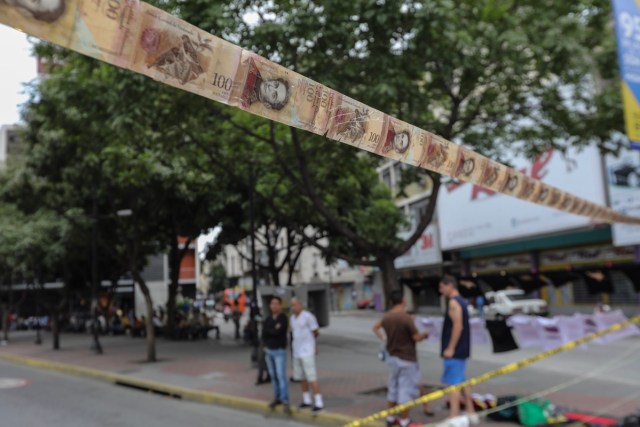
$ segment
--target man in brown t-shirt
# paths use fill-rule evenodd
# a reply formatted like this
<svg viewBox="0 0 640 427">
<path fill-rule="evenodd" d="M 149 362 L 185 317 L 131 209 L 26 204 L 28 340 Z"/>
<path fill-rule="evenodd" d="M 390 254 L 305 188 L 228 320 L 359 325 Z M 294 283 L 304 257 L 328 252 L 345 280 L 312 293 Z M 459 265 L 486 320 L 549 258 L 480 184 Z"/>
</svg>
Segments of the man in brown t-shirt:
<svg viewBox="0 0 640 427">
<path fill-rule="evenodd" d="M 386 341 L 386 348 L 389 355 L 387 359 L 390 368 L 388 382 L 388 407 L 391 408 L 397 405 L 406 403 L 418 397 L 419 393 L 420 370 L 417 361 L 416 343 L 427 338 L 427 334 L 418 332 L 412 318 L 406 311 L 402 290 L 395 290 L 390 295 L 390 301 L 393 306 L 373 327 L 373 331 L 381 340 Z M 409 419 L 408 410 L 401 413 L 398 421 L 401 427 L 414 426 Z M 396 416 L 391 416 L 387 418 L 387 426 L 392 426 L 396 421 Z"/>
</svg>

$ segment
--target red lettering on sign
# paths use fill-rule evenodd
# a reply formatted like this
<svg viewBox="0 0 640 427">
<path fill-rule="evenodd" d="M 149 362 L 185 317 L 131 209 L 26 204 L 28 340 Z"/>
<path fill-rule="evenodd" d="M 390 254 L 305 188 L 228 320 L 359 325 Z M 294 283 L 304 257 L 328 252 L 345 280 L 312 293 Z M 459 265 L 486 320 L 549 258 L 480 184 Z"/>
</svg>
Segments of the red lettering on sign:
<svg viewBox="0 0 640 427">
<path fill-rule="evenodd" d="M 421 250 L 425 250 L 429 249 L 433 247 L 433 236 L 430 234 L 424 235 L 424 233 L 421 237 Z"/>
</svg>

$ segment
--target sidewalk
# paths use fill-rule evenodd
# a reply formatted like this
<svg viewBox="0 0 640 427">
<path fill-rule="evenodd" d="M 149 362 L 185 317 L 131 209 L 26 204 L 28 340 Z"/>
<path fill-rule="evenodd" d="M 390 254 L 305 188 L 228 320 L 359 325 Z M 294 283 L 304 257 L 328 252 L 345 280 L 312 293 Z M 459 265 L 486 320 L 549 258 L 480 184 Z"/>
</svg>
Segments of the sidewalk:
<svg viewBox="0 0 640 427">
<path fill-rule="evenodd" d="M 98 370 L 109 375 L 123 375 L 134 380 L 144 380 L 201 392 L 214 392 L 243 403 L 247 410 L 266 410 L 266 404 L 273 399 L 271 385 L 254 386 L 257 370 L 252 368 L 250 357 L 251 348 L 233 339 L 233 325 L 221 323 L 221 340 L 210 339 L 197 341 L 168 341 L 161 338 L 157 341 L 158 363 L 145 363 L 145 339 L 124 337 L 101 337 L 105 355 L 95 355 L 89 350 L 90 336 L 83 334 L 66 334 L 61 337 L 61 351 L 51 351 L 51 336 L 47 333 L 43 333 L 44 345 L 33 345 L 35 334 L 31 332 L 12 333 L 10 344 L 0 348 L 0 355 L 31 358 Z M 328 413 L 315 420 L 325 424 L 339 425 L 350 417 L 364 417 L 385 408 L 386 404 L 385 390 L 387 369 L 376 357 L 379 346 L 371 332 L 372 321 L 379 315 L 342 313 L 331 317 L 331 327 L 321 329 L 318 360 L 319 380 Z M 548 396 L 555 404 L 590 412 L 599 409 L 611 407 L 606 413 L 613 415 L 625 415 L 640 408 L 640 395 L 633 397 L 638 390 L 636 381 L 638 357 L 636 352 L 635 365 L 628 366 L 614 376 L 623 380 L 625 369 L 630 381 L 610 381 L 606 376 L 594 378 Z M 529 394 L 572 379 L 577 375 L 569 366 L 576 365 L 575 370 L 584 372 L 589 366 L 598 367 L 612 349 L 601 347 L 588 354 L 584 352 L 557 356 L 539 368 L 527 368 L 508 377 L 502 377 L 476 387 L 475 391 L 500 395 Z M 493 355 L 485 349 L 475 351 L 469 367 L 469 375 L 476 375 L 530 355 L 523 351 L 500 355 Z M 419 350 L 423 382 L 435 384 L 440 375 L 441 364 L 435 348 L 427 348 L 420 346 Z M 441 401 L 430 405 L 437 413 L 435 418 L 424 417 L 419 408 L 413 409 L 412 416 L 416 421 L 427 422 L 445 418 L 446 414 Z M 299 384 L 290 384 L 291 403 L 294 407 L 301 401 Z M 640 339 L 619 345 L 620 348 L 640 345 Z"/>
</svg>

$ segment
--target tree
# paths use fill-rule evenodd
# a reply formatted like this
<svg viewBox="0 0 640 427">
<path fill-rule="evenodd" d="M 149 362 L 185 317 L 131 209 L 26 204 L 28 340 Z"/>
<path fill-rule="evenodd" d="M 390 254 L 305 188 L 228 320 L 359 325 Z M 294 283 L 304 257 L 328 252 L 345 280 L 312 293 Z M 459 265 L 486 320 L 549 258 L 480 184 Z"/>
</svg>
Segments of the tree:
<svg viewBox="0 0 640 427">
<path fill-rule="evenodd" d="M 224 267 L 222 264 L 214 262 L 210 264 L 208 272 L 209 280 L 209 292 L 214 293 L 214 294 L 222 291 L 228 287 L 228 281 Z"/>
<path fill-rule="evenodd" d="M 197 120 L 206 115 L 205 100 L 154 82 L 142 76 L 45 45 L 38 45 L 39 55 L 56 64 L 48 78 L 40 82 L 25 112 L 28 130 L 27 138 L 31 147 L 26 166 L 41 180 L 46 203 L 59 209 L 75 208 L 91 221 L 99 217 L 100 258 L 110 257 L 122 272 L 130 271 L 145 297 L 149 361 L 156 359 L 153 331 L 153 303 L 150 292 L 140 273 L 148 255 L 169 251 L 171 282 L 167 309 L 170 329 L 175 315 L 175 296 L 178 286 L 180 262 L 184 253 L 178 242 L 178 235 L 193 241 L 202 231 L 216 226 L 228 211 L 236 209 L 237 199 L 233 182 L 227 182 L 225 174 L 211 168 L 189 140 L 189 129 L 201 127 Z M 114 213 L 124 209 L 134 211 L 128 219 L 116 218 Z M 101 271 L 101 278 L 114 278 L 108 271 Z"/>
<path fill-rule="evenodd" d="M 595 142 L 603 149 L 615 150 L 620 141 L 615 132 L 622 129 L 619 98 L 615 67 L 609 66 L 615 61 L 608 0 L 587 0 L 562 4 L 551 1 L 476 0 L 419 2 L 358 0 L 354 1 L 239 1 L 225 2 L 181 2 L 172 9 L 194 25 L 240 43 L 247 48 L 374 107 L 420 127 L 499 159 L 507 151 L 536 155 L 552 147 L 562 150 Z M 402 221 L 382 189 L 377 189 L 365 171 L 349 174 L 363 159 L 345 148 L 300 131 L 271 125 L 271 129 L 261 132 L 256 120 L 229 117 L 235 129 L 254 145 L 266 144 L 284 177 L 308 200 L 317 214 L 313 225 L 330 236 L 330 246 L 320 246 L 328 257 L 337 257 L 381 267 L 386 292 L 398 287 L 393 260 L 411 247 L 433 219 L 441 177 L 435 173 L 425 172 L 433 184 L 428 206 L 411 235 L 404 240 L 396 237 Z M 339 196 L 348 191 L 360 197 L 346 199 Z"/>
</svg>

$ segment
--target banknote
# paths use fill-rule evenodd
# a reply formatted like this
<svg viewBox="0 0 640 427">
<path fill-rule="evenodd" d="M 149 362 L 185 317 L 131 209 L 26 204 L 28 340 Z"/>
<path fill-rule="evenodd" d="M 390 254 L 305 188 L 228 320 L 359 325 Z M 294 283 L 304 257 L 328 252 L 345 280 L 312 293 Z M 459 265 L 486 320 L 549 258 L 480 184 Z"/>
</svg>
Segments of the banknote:
<svg viewBox="0 0 640 427">
<path fill-rule="evenodd" d="M 587 208 L 585 212 L 584 213 L 585 216 L 589 217 L 593 217 L 593 216 L 595 213 L 597 205 L 593 203 L 589 203 Z"/>
<path fill-rule="evenodd" d="M 416 165 L 415 155 L 419 153 L 418 162 L 424 151 L 424 142 L 427 136 L 425 132 L 414 126 L 393 117 L 389 117 L 385 131 L 375 150 L 377 154 L 384 156 L 393 160 L 405 162 L 411 157 L 411 161 L 407 162 Z M 415 150 L 413 146 L 418 146 Z"/>
<path fill-rule="evenodd" d="M 523 191 L 520 198 L 530 202 L 537 202 L 541 194 L 545 187 L 543 182 L 533 178 L 529 178 L 530 180 L 530 184 L 528 187 L 526 192 Z"/>
<path fill-rule="evenodd" d="M 549 194 L 546 199 L 546 203 L 544 203 L 546 206 L 554 208 L 558 205 L 561 200 L 562 196 L 562 192 L 558 189 L 554 187 L 550 187 L 550 191 Z"/>
<path fill-rule="evenodd" d="M 338 93 L 331 89 L 323 85 L 305 77 L 298 75 L 293 84 L 293 101 L 290 112 L 290 125 L 321 135 L 325 135 L 328 130 L 328 125 L 335 103 L 338 98 Z"/>
<path fill-rule="evenodd" d="M 223 103 L 229 103 L 236 73 L 240 59 L 242 49 L 208 33 L 144 2 L 141 7 L 140 16 L 139 33 L 132 62 L 131 69 L 166 84 L 192 92 Z"/>
<path fill-rule="evenodd" d="M 70 46 L 72 49 L 89 56 L 125 68 L 129 68 L 135 51 L 140 24 L 141 3 L 137 0 L 78 0 L 75 26 Z"/>
<path fill-rule="evenodd" d="M 465 147 L 460 147 L 458 154 L 457 164 L 453 174 L 453 177 L 466 182 L 471 182 L 477 185 L 481 180 L 482 176 L 486 169 L 485 165 L 488 161 L 487 158 Z"/>
<path fill-rule="evenodd" d="M 533 178 L 528 176 L 524 176 L 523 182 L 520 191 L 515 195 L 520 199 L 529 201 L 534 195 L 538 190 L 540 186 L 540 182 Z"/>
<path fill-rule="evenodd" d="M 527 178 L 527 176 L 520 172 L 512 168 L 508 168 L 507 177 L 500 192 L 507 195 L 516 196 L 521 192 Z"/>
<path fill-rule="evenodd" d="M 575 197 L 570 194 L 566 192 L 562 192 L 562 195 L 560 201 L 557 206 L 557 209 L 559 209 L 566 212 L 570 211 L 571 206 L 572 207 L 574 200 Z"/>
<path fill-rule="evenodd" d="M 0 22 L 29 34 L 64 47 L 70 47 L 73 34 L 79 0 L 0 0 Z"/>
<path fill-rule="evenodd" d="M 412 144 L 411 144 L 406 157 L 404 161 L 409 164 L 418 167 L 420 166 L 422 160 L 426 155 L 427 150 L 432 138 L 433 138 L 433 134 L 429 132 L 423 130 L 416 127 L 415 131 L 412 135 Z"/>
<path fill-rule="evenodd" d="M 375 152 L 383 137 L 389 117 L 383 113 L 373 109 L 364 104 L 339 93 L 332 109 L 327 128 L 327 137 L 371 152 Z"/>
<path fill-rule="evenodd" d="M 484 168 L 477 184 L 483 187 L 496 191 L 500 191 L 503 187 L 509 175 L 509 167 L 506 166 L 498 162 L 488 159 L 488 161 L 484 162 Z"/>
<path fill-rule="evenodd" d="M 296 87 L 304 79 L 299 74 L 248 51 L 243 51 L 233 87 L 230 103 L 248 112 L 292 126 L 292 112 Z"/>
<path fill-rule="evenodd" d="M 573 204 L 569 211 L 574 214 L 581 215 L 582 210 L 584 209 L 587 203 L 587 201 L 579 197 L 575 197 L 574 200 Z"/>
<path fill-rule="evenodd" d="M 436 172 L 446 176 L 452 176 L 457 166 L 458 154 L 460 148 L 458 145 L 451 142 L 434 134 L 430 140 L 420 165 L 422 167 Z"/>
</svg>

